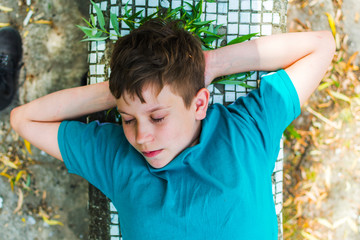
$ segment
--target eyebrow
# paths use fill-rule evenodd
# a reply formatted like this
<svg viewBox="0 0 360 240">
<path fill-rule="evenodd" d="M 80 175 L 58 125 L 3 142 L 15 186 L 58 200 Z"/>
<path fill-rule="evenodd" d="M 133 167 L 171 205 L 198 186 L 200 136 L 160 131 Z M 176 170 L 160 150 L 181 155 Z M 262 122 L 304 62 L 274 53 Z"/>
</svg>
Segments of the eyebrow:
<svg viewBox="0 0 360 240">
<path fill-rule="evenodd" d="M 166 110 L 172 107 L 168 106 L 157 106 L 152 108 L 151 108 L 145 112 L 150 113 L 160 110 Z M 129 114 L 119 109 L 118 108 L 118 112 L 122 114 L 130 115 L 132 114 Z"/>
</svg>

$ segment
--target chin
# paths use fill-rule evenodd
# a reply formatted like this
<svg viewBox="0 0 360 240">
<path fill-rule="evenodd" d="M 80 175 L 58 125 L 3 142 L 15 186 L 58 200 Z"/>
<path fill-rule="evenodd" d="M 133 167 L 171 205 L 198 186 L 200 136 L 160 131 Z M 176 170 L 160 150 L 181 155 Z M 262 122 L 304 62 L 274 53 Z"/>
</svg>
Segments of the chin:
<svg viewBox="0 0 360 240">
<path fill-rule="evenodd" d="M 172 161 L 165 161 L 165 162 L 160 160 L 156 160 L 154 159 L 152 160 L 147 160 L 148 163 L 154 168 L 158 169 L 164 167 Z"/>
</svg>

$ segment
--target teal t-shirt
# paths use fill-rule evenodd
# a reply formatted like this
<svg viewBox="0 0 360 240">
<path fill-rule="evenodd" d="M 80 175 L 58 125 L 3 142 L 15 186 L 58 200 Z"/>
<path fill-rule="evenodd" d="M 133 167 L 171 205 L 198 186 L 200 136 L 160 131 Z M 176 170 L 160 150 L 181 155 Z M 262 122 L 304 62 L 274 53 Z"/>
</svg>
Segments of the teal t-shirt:
<svg viewBox="0 0 360 240">
<path fill-rule="evenodd" d="M 216 104 L 210 106 L 206 117 L 202 123 L 202 130 L 198 144 L 185 150 L 166 166 L 160 169 L 154 169 L 145 160 L 126 140 L 121 125 L 93 122 L 86 124 L 74 121 L 65 121 L 61 123 L 58 134 L 58 140 L 61 153 L 69 172 L 80 175 L 98 188 L 111 199 L 118 211 L 120 224 L 124 240 L 154 239 L 159 240 L 176 240 L 219 239 L 223 240 L 246 239 L 256 240 L 277 239 L 277 221 L 272 193 L 271 176 L 280 147 L 279 143 L 284 130 L 300 113 L 300 103 L 295 89 L 284 69 L 263 77 L 259 88 L 226 107 Z"/>
</svg>

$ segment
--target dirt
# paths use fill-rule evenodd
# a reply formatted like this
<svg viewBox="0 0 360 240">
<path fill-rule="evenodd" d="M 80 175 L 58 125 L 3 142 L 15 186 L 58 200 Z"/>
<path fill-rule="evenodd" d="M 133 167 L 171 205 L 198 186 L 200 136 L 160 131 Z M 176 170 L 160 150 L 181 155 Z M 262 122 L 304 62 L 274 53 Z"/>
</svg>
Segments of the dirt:
<svg viewBox="0 0 360 240">
<path fill-rule="evenodd" d="M 6 23 L 19 30 L 23 41 L 23 58 L 24 66 L 21 70 L 19 81 L 21 85 L 17 95 L 10 107 L 0 112 L 0 137 L 1 157 L 12 156 L 18 156 L 18 169 L 9 168 L 6 172 L 3 167 L 0 172 L 5 172 L 13 177 L 17 176 L 21 170 L 25 170 L 15 185 L 13 191 L 7 177 L 0 176 L 0 219 L 1 239 L 87 239 L 88 229 L 88 214 L 87 210 L 88 194 L 88 185 L 86 181 L 77 176 L 69 174 L 61 162 L 32 147 L 32 155 L 28 152 L 22 139 L 17 136 L 10 128 L 9 121 L 9 113 L 12 108 L 57 90 L 81 85 L 81 80 L 88 68 L 87 61 L 87 44 L 80 42 L 82 34 L 75 24 L 82 24 L 82 17 L 88 18 L 89 1 L 85 0 L 72 1 L 68 0 L 52 0 L 24 1 L 0 0 L 0 6 L 12 8 L 9 12 L 0 11 L 0 23 Z M 29 11 L 33 12 L 30 22 L 24 22 Z M 24 186 L 28 175 L 30 180 L 29 187 Z"/>
<path fill-rule="evenodd" d="M 288 141 L 285 149 L 286 161 L 285 167 L 284 230 L 284 239 L 336 239 L 353 240 L 360 239 L 360 128 L 360 111 L 359 87 L 360 73 L 358 69 L 359 56 L 353 58 L 349 64 L 350 57 L 360 49 L 359 33 L 360 25 L 359 21 L 360 7 L 357 1 L 353 0 L 336 1 L 326 0 L 298 1 L 294 0 L 289 2 L 288 9 L 288 30 L 293 31 L 322 30 L 331 30 L 326 12 L 333 18 L 336 26 L 336 32 L 337 50 L 332 67 L 323 82 L 338 82 L 322 90 L 317 90 L 308 102 L 302 109 L 302 114 L 293 124 L 301 135 L 300 139 Z"/>
</svg>

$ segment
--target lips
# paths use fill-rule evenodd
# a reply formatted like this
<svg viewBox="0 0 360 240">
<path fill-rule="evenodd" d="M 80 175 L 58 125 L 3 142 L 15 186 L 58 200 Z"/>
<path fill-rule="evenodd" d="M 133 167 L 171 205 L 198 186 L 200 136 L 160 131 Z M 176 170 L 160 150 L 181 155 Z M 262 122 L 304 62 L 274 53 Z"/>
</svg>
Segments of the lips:
<svg viewBox="0 0 360 240">
<path fill-rule="evenodd" d="M 162 149 L 159 150 L 151 151 L 142 152 L 142 154 L 146 157 L 151 158 L 156 156 L 162 152 Z"/>
</svg>

